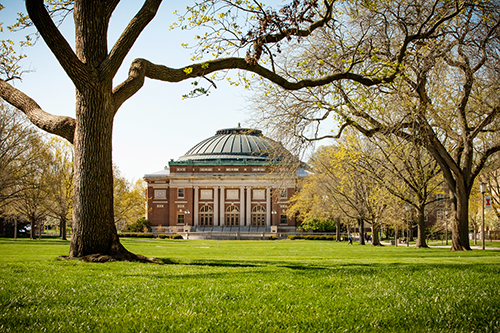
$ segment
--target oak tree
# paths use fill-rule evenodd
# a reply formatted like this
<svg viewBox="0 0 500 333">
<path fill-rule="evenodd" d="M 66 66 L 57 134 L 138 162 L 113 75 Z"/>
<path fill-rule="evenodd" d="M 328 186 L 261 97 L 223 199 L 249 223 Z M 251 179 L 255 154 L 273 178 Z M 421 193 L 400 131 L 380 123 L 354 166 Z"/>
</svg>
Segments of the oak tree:
<svg viewBox="0 0 500 333">
<path fill-rule="evenodd" d="M 452 250 L 469 250 L 468 231 L 468 199 L 475 180 L 488 160 L 500 150 L 498 135 L 500 116 L 498 74 L 500 70 L 498 53 L 500 24 L 500 7 L 497 2 L 485 1 L 467 2 L 454 2 L 460 13 L 444 24 L 438 24 L 431 30 L 426 29 L 444 6 L 453 2 L 435 1 L 399 1 L 395 2 L 373 2 L 346 8 L 351 19 L 347 24 L 352 30 L 321 31 L 317 36 L 317 42 L 308 44 L 281 62 L 291 76 L 297 76 L 300 68 L 306 77 L 313 79 L 333 70 L 343 70 L 340 66 L 359 73 L 384 75 L 388 70 L 395 75 L 381 85 L 370 85 L 351 80 L 347 80 L 290 93 L 268 85 L 264 93 L 267 99 L 264 103 L 274 106 L 262 114 L 262 120 L 274 123 L 276 129 L 287 132 L 302 140 L 315 140 L 339 137 L 345 128 L 352 127 L 368 136 L 379 134 L 399 137 L 425 147 L 439 165 L 452 195 L 453 217 L 453 233 Z M 334 133 L 322 133 L 321 128 L 329 121 L 338 125 Z M 414 35 L 428 30 L 427 38 L 413 40 Z M 407 53 L 401 54 L 399 44 L 408 45 Z M 376 34 L 366 27 L 379 27 Z M 390 71 L 390 65 L 398 70 Z"/>
<path fill-rule="evenodd" d="M 66 227 L 69 220 L 71 223 L 71 216 L 73 200 L 73 184 L 73 148 L 68 142 L 56 137 L 49 140 L 46 146 L 50 159 L 44 174 L 45 189 L 47 195 L 45 208 L 49 216 L 59 220 L 60 235 L 63 240 L 66 240 Z"/>
</svg>

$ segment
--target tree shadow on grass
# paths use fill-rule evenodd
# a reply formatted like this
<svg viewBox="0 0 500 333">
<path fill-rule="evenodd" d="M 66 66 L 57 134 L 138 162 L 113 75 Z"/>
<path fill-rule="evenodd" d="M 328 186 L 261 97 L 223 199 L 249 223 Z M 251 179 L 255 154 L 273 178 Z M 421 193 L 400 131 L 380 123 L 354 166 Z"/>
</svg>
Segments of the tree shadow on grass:
<svg viewBox="0 0 500 333">
<path fill-rule="evenodd" d="M 243 261 L 221 260 L 204 260 L 182 261 L 174 260 L 167 258 L 158 258 L 163 264 L 172 265 L 177 265 L 198 266 L 202 266 L 225 267 L 257 267 L 261 265 L 255 263 L 251 263 Z"/>
<path fill-rule="evenodd" d="M 161 258 L 159 259 L 163 264 L 172 265 L 201 266 L 218 267 L 232 267 L 236 268 L 259 267 L 279 267 L 286 268 L 294 270 L 301 270 L 305 271 L 310 270 L 324 270 L 328 268 L 328 267 L 318 265 L 304 264 L 297 263 L 291 264 L 285 261 L 262 261 L 254 262 L 234 260 L 202 260 L 182 261 L 178 261 L 167 258 Z"/>
<path fill-rule="evenodd" d="M 12 243 L 16 243 L 19 245 L 31 245 L 44 246 L 51 245 L 49 246 L 58 245 L 65 246 L 69 245 L 70 241 L 69 239 L 67 240 L 62 240 L 59 238 L 48 238 L 50 239 L 42 238 L 41 242 L 38 238 L 31 239 L 27 237 L 26 237 L 16 239 L 10 238 L 4 239 L 5 241 L 0 244 L 5 244 L 12 245 Z"/>
</svg>

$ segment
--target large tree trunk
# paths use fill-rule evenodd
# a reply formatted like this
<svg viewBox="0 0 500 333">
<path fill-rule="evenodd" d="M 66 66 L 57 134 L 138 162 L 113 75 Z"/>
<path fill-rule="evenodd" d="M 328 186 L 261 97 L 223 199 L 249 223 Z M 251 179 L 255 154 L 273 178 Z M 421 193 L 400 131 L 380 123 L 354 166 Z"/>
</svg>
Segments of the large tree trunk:
<svg viewBox="0 0 500 333">
<path fill-rule="evenodd" d="M 428 248 L 428 245 L 426 244 L 425 235 L 425 209 L 424 207 L 420 207 L 417 211 L 417 222 L 418 232 L 417 239 L 415 247 L 418 248 L 425 247 L 423 248 Z"/>
<path fill-rule="evenodd" d="M 35 218 L 34 216 L 30 216 L 30 224 L 31 228 L 30 233 L 30 239 L 32 240 L 36 238 L 35 223 L 36 223 Z"/>
<path fill-rule="evenodd" d="M 361 245 L 365 245 L 365 240 L 364 235 L 365 231 L 364 226 L 364 220 L 362 219 L 357 219 L 359 227 L 360 232 L 359 235 L 360 235 L 359 240 L 359 244 Z"/>
<path fill-rule="evenodd" d="M 130 253 L 120 244 L 114 222 L 113 207 L 112 139 L 113 117 L 114 113 L 111 92 L 110 88 L 101 87 L 101 91 L 95 89 L 83 93 L 77 92 L 77 109 L 76 130 L 74 140 L 74 178 L 73 235 L 71 239 L 70 257 L 82 257 L 92 254 L 110 255 L 119 257 Z"/>
<path fill-rule="evenodd" d="M 372 246 L 380 246 L 382 245 L 380 241 L 379 234 L 380 228 L 380 224 L 373 222 L 372 225 Z"/>
<path fill-rule="evenodd" d="M 453 217 L 452 226 L 452 243 L 451 250 L 456 251 L 471 250 L 469 243 L 468 234 L 469 227 L 468 226 L 468 219 L 469 213 L 468 209 L 469 197 L 469 192 L 465 189 L 460 189 L 457 184 L 457 191 L 452 198 L 451 201 L 452 206 L 455 213 Z"/>
<path fill-rule="evenodd" d="M 341 235 L 340 230 L 341 222 L 340 218 L 336 218 L 335 220 L 336 224 L 336 242 L 339 242 L 340 240 L 340 233 Z"/>
<path fill-rule="evenodd" d="M 398 245 L 398 229 L 396 225 L 395 227 L 395 247 L 399 246 Z"/>
<path fill-rule="evenodd" d="M 73 80 L 77 88 L 76 97 L 76 124 L 73 142 L 74 146 L 73 207 L 73 233 L 71 239 L 69 256 L 83 258 L 90 261 L 125 260 L 134 260 L 149 261 L 145 257 L 132 254 L 123 247 L 119 240 L 114 222 L 113 197 L 112 144 L 113 119 L 117 109 L 112 92 L 112 78 L 104 71 L 102 65 L 108 57 L 107 42 L 108 8 L 99 2 L 87 2 L 77 1 L 74 7 L 75 33 L 75 48 L 77 57 L 86 67 L 90 74 L 86 77 L 75 77 Z"/>
<path fill-rule="evenodd" d="M 477 234 L 476 230 L 477 230 L 475 223 L 474 224 L 473 229 L 474 245 L 477 245 Z"/>
<path fill-rule="evenodd" d="M 60 219 L 60 236 L 62 240 L 67 240 L 66 236 L 66 228 L 67 222 L 65 218 L 64 217 Z"/>
</svg>

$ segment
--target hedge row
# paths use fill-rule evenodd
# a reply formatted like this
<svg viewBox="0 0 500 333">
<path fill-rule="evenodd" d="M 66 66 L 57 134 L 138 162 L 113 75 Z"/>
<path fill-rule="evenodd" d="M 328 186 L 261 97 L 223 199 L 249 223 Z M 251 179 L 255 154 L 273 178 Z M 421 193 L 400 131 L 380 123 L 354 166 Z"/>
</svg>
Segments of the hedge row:
<svg viewBox="0 0 500 333">
<path fill-rule="evenodd" d="M 161 239 L 183 239 L 182 235 L 178 234 L 168 235 L 170 234 L 158 234 L 157 237 Z"/>
<path fill-rule="evenodd" d="M 292 240 L 300 239 L 309 240 L 335 240 L 335 235 L 289 235 L 287 238 L 287 239 Z"/>
<path fill-rule="evenodd" d="M 154 235 L 151 233 L 143 233 L 125 232 L 121 232 L 123 233 L 118 233 L 118 236 L 121 237 L 126 237 L 143 238 L 154 238 Z"/>
</svg>

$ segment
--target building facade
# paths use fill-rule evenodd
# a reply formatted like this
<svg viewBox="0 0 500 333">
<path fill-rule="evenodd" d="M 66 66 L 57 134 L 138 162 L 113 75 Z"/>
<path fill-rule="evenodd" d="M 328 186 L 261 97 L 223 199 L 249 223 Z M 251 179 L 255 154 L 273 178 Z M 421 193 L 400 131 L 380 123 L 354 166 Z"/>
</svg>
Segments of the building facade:
<svg viewBox="0 0 500 333">
<path fill-rule="evenodd" d="M 147 182 L 147 217 L 151 223 L 154 232 L 193 232 L 197 233 L 210 232 L 281 232 L 294 231 L 296 227 L 296 219 L 287 217 L 288 201 L 295 192 L 297 177 L 304 174 L 303 170 L 281 173 L 278 178 L 275 172 L 278 165 L 282 165 L 284 160 L 291 157 L 290 153 L 274 141 L 262 135 L 260 130 L 238 128 L 220 130 L 213 136 L 199 143 L 176 161 L 171 160 L 165 170 L 150 174 L 146 174 L 144 178 Z"/>
</svg>

